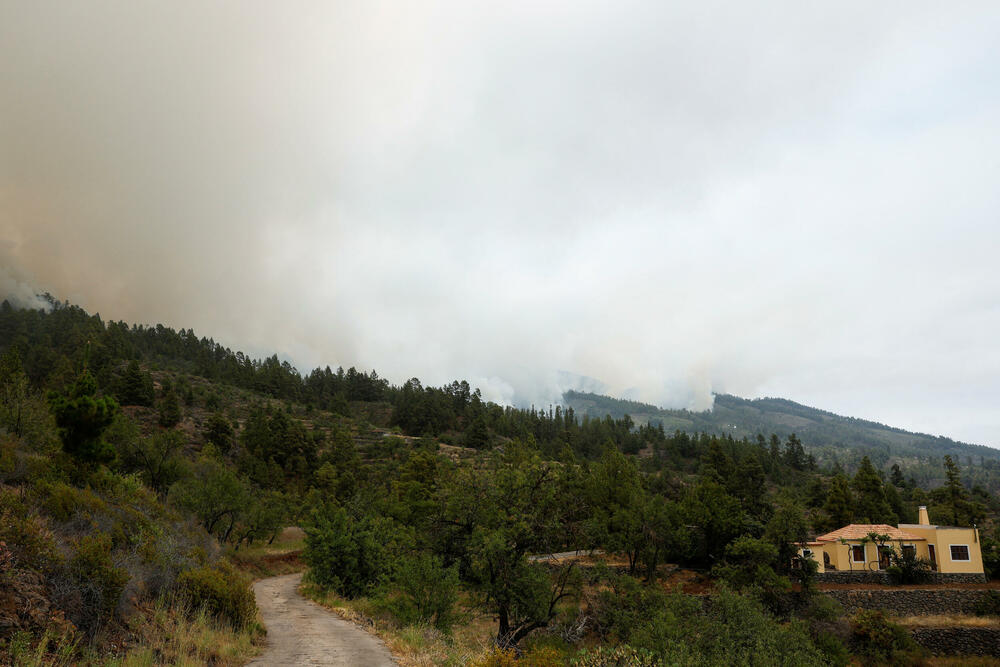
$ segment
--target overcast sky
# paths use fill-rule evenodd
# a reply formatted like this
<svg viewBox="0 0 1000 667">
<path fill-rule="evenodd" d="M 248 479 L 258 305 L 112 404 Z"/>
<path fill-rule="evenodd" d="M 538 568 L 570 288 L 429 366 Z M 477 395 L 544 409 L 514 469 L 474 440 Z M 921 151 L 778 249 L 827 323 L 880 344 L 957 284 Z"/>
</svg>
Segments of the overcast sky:
<svg viewBox="0 0 1000 667">
<path fill-rule="evenodd" d="M 985 2 L 496 2 L 59 2 L 0 0 L 0 282 L 9 295 L 48 291 L 108 318 L 185 327 L 255 354 L 277 352 L 304 370 L 324 364 L 374 368 L 397 383 L 415 375 L 431 385 L 466 377 L 493 400 L 549 402 L 572 384 L 572 374 L 595 378 L 605 391 L 673 407 L 707 408 L 713 392 L 785 397 L 836 412 L 1000 447 L 1000 3 Z"/>
</svg>

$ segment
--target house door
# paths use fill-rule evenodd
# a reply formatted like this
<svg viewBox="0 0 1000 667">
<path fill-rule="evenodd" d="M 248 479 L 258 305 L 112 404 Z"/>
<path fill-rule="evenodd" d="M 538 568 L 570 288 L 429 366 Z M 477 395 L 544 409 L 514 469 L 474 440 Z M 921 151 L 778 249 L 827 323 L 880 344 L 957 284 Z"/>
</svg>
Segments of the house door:
<svg viewBox="0 0 1000 667">
<path fill-rule="evenodd" d="M 935 545 L 929 543 L 928 547 L 929 555 L 929 559 L 932 567 L 936 572 L 937 568 L 936 555 L 936 550 Z"/>
<path fill-rule="evenodd" d="M 879 569 L 883 570 L 887 569 L 890 565 L 890 548 L 879 548 Z"/>
</svg>

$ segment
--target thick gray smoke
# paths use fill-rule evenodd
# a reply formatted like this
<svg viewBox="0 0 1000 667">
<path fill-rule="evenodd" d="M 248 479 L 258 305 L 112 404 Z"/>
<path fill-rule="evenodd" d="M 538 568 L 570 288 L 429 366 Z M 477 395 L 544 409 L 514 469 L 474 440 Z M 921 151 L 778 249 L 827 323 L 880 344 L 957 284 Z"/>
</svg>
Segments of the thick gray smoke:
<svg viewBox="0 0 1000 667">
<path fill-rule="evenodd" d="M 302 368 L 324 363 L 372 367 L 397 382 L 414 375 L 431 384 L 467 377 L 493 399 L 546 404 L 587 376 L 608 392 L 672 406 L 707 408 L 714 392 L 783 395 L 833 410 L 981 442 L 1000 443 L 999 274 L 997 270 L 1000 131 L 1000 6 L 993 2 L 773 3 L 162 2 L 22 2 L 0 1 L 0 234 L 3 289 L 27 299 L 45 290 L 110 318 L 184 326 L 254 353 L 278 351 Z"/>
</svg>

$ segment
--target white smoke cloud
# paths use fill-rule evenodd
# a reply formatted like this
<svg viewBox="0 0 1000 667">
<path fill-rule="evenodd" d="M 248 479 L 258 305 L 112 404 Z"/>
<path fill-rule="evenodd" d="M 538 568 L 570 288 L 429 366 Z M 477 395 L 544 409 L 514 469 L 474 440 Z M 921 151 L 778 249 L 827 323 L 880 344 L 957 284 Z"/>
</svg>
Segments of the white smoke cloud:
<svg viewBox="0 0 1000 667">
<path fill-rule="evenodd" d="M 259 355 L 276 350 L 304 369 L 317 365 L 373 367 L 397 383 L 416 375 L 427 385 L 475 377 L 491 399 L 548 405 L 580 377 L 597 378 L 602 390 L 668 406 L 708 408 L 714 392 L 782 395 L 837 411 L 989 443 L 1000 443 L 1000 419 L 984 421 L 999 395 L 1000 277 L 993 267 L 1000 236 L 994 161 L 1000 149 L 997 71 L 1000 11 L 994 3 L 854 3 L 809 7 L 799 3 L 549 3 L 217 2 L 148 4 L 101 0 L 78 6 L 43 2 L 0 4 L 0 240 L 6 245 L 2 275 L 31 275 L 36 286 L 110 318 L 184 326 Z"/>
</svg>

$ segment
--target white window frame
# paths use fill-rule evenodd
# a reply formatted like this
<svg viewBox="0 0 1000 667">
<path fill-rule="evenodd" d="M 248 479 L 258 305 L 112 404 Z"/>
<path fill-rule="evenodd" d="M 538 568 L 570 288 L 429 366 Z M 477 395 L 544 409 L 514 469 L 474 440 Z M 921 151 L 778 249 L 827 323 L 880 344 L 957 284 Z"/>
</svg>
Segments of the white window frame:
<svg viewBox="0 0 1000 667">
<path fill-rule="evenodd" d="M 917 554 L 917 549 L 915 544 L 911 543 L 903 543 L 901 545 L 900 552 L 901 556 L 904 552 L 903 550 L 908 547 L 913 549 L 914 554 L 915 558 Z"/>
<path fill-rule="evenodd" d="M 815 555 L 814 554 L 813 550 L 808 548 L 805 548 L 801 549 L 801 556 L 804 558 L 811 558 Z"/>
<path fill-rule="evenodd" d="M 949 544 L 949 558 L 951 562 L 971 562 L 971 547 L 967 544 Z M 965 547 L 968 558 L 962 559 L 958 559 L 954 558 L 952 550 L 955 546 Z"/>
<path fill-rule="evenodd" d="M 858 564 L 858 563 L 862 564 L 867 563 L 867 550 L 864 545 L 851 545 L 850 554 L 850 559 L 851 563 Z M 862 560 L 855 560 L 854 555 L 854 548 L 862 548 Z"/>
</svg>

